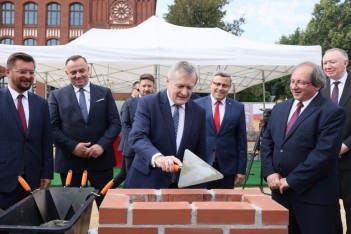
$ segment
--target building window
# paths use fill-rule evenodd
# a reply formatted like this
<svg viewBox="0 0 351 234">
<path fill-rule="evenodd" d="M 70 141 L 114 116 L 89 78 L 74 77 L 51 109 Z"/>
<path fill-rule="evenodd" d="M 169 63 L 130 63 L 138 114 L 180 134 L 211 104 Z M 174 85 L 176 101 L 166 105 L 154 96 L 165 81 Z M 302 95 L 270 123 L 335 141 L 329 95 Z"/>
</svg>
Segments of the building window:
<svg viewBox="0 0 351 234">
<path fill-rule="evenodd" d="M 1 44 L 13 45 L 14 44 L 14 40 L 10 38 L 6 38 L 1 40 Z"/>
<path fill-rule="evenodd" d="M 49 4 L 47 8 L 47 16 L 48 14 L 47 22 L 48 26 L 60 26 L 60 5 L 55 3 L 51 3 L 53 4 Z"/>
<path fill-rule="evenodd" d="M 77 4 L 72 4 L 70 7 L 70 26 L 83 26 L 83 5 L 81 4 L 75 3 Z"/>
<path fill-rule="evenodd" d="M 10 3 L 6 3 L 2 5 L 2 24 L 11 25 L 15 24 L 14 23 L 14 4 Z"/>
<path fill-rule="evenodd" d="M 0 88 L 4 88 L 8 86 L 8 79 L 5 75 L 5 77 L 1 77 L 0 80 Z"/>
<path fill-rule="evenodd" d="M 24 41 L 24 45 L 27 46 L 36 46 L 37 44 L 37 40 L 30 38 L 25 40 Z"/>
<path fill-rule="evenodd" d="M 37 4 L 33 3 L 29 3 L 25 5 L 24 10 L 25 10 L 24 15 L 25 25 L 36 25 L 37 23 L 38 13 L 38 9 Z"/>
<path fill-rule="evenodd" d="M 48 40 L 47 41 L 47 46 L 49 46 L 60 45 L 60 41 L 56 39 L 50 39 Z"/>
</svg>

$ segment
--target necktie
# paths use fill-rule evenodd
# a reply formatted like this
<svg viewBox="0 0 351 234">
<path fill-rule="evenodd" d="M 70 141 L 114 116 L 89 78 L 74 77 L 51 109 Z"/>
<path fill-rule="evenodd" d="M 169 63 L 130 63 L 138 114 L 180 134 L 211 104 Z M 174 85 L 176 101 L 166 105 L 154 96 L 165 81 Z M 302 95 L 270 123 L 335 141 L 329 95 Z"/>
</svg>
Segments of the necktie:
<svg viewBox="0 0 351 234">
<path fill-rule="evenodd" d="M 297 105 L 297 107 L 295 111 L 289 121 L 286 128 L 286 134 L 284 135 L 287 135 L 293 125 L 299 116 L 300 114 L 301 108 L 304 106 L 302 102 L 299 102 Z"/>
<path fill-rule="evenodd" d="M 214 120 L 216 132 L 218 132 L 218 131 L 220 127 L 220 115 L 219 106 L 221 103 L 221 101 L 217 101 L 216 103 L 214 116 Z"/>
<path fill-rule="evenodd" d="M 334 84 L 334 86 L 331 97 L 331 101 L 336 104 L 338 104 L 339 91 L 338 86 L 340 82 L 341 81 L 336 81 L 332 83 Z"/>
<path fill-rule="evenodd" d="M 18 100 L 17 107 L 20 118 L 25 135 L 27 132 L 27 124 L 25 116 L 24 107 L 23 109 L 22 99 L 24 96 L 23 94 L 19 94 L 17 98 Z"/>
<path fill-rule="evenodd" d="M 84 89 L 82 88 L 79 89 L 80 94 L 79 99 L 79 103 L 81 111 L 81 112 L 86 123 L 87 123 L 88 117 L 88 113 L 87 109 L 86 100 L 84 93 Z"/>
<path fill-rule="evenodd" d="M 179 107 L 178 105 L 174 105 L 175 109 L 173 115 L 173 120 L 175 132 L 175 137 L 177 138 L 178 127 L 179 123 Z"/>
</svg>

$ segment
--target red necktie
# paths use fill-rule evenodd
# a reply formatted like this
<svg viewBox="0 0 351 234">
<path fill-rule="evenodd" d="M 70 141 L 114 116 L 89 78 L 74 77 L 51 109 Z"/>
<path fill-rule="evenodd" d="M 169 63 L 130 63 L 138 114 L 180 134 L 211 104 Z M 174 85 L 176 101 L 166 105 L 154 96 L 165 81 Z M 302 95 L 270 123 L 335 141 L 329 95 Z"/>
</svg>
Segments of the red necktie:
<svg viewBox="0 0 351 234">
<path fill-rule="evenodd" d="M 219 106 L 221 103 L 221 101 L 217 101 L 216 103 L 214 117 L 214 122 L 216 131 L 217 133 L 220 127 L 220 115 Z"/>
<path fill-rule="evenodd" d="M 17 98 L 18 100 L 17 107 L 20 118 L 24 131 L 25 135 L 27 132 L 27 124 L 25 116 L 24 107 L 23 109 L 22 99 L 24 96 L 23 94 L 19 94 Z"/>
<path fill-rule="evenodd" d="M 293 125 L 299 116 L 300 114 L 301 108 L 304 106 L 302 102 L 299 102 L 297 105 L 297 107 L 295 111 L 289 121 L 286 128 L 286 134 L 284 135 L 287 135 Z"/>
<path fill-rule="evenodd" d="M 338 100 L 339 92 L 338 86 L 340 82 L 341 81 L 337 81 L 333 82 L 334 86 L 331 97 L 331 101 L 336 104 L 338 104 Z"/>
</svg>

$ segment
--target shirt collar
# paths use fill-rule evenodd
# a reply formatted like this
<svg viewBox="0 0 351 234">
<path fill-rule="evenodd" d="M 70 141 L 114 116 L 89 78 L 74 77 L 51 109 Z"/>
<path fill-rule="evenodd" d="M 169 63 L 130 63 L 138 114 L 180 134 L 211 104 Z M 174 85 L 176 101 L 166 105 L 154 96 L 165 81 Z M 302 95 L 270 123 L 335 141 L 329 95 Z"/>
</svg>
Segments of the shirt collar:
<svg viewBox="0 0 351 234">
<path fill-rule="evenodd" d="M 171 98 L 169 95 L 168 88 L 167 90 L 167 97 L 169 101 L 171 108 L 174 104 L 175 106 L 175 103 Z M 182 105 L 180 106 L 185 109 L 185 104 L 184 104 Z"/>
<path fill-rule="evenodd" d="M 343 84 L 347 83 L 346 82 L 346 81 L 348 74 L 346 71 L 343 76 L 338 80 L 335 80 L 330 78 L 330 83 L 332 86 L 333 82 L 338 81 Z"/>
<path fill-rule="evenodd" d="M 83 87 L 82 88 L 89 93 L 90 93 L 90 81 L 88 81 L 88 83 Z M 73 85 L 72 85 L 74 89 L 74 91 L 75 93 L 79 92 L 80 88 Z"/>
<path fill-rule="evenodd" d="M 318 94 L 320 92 L 316 92 L 316 94 L 308 100 L 302 102 L 303 104 L 303 108 L 306 108 L 311 102 Z M 295 100 L 294 100 L 293 107 L 297 107 L 295 106 L 301 101 Z"/>
<path fill-rule="evenodd" d="M 19 93 L 13 89 L 12 89 L 9 85 L 8 88 L 12 97 L 13 100 L 16 100 L 18 96 L 20 93 Z M 27 100 L 28 100 L 28 91 L 26 91 L 22 93 Z"/>
<path fill-rule="evenodd" d="M 211 95 L 213 94 L 210 95 L 212 106 L 216 104 L 217 100 Z M 226 101 L 226 96 L 224 99 L 220 101 L 223 105 Z"/>
</svg>

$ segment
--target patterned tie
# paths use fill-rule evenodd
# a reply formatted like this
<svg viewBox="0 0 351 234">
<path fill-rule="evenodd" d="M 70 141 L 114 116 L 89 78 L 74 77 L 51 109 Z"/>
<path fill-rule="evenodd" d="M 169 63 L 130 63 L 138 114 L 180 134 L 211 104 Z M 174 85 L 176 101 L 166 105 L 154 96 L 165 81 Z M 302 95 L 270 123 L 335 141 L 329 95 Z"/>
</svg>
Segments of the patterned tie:
<svg viewBox="0 0 351 234">
<path fill-rule="evenodd" d="M 297 105 L 297 107 L 295 111 L 289 121 L 286 128 L 286 134 L 284 135 L 287 135 L 293 125 L 299 116 L 300 114 L 301 108 L 304 106 L 302 102 L 299 102 Z"/>
<path fill-rule="evenodd" d="M 27 134 L 27 124 L 24 110 L 22 102 L 22 98 L 25 96 L 23 94 L 19 94 L 17 98 L 18 100 L 17 107 L 20 118 L 23 128 L 25 134 Z"/>
<path fill-rule="evenodd" d="M 221 103 L 221 101 L 217 101 L 216 103 L 214 116 L 214 120 L 216 132 L 218 132 L 218 131 L 220 127 L 220 115 L 219 106 Z"/>
<path fill-rule="evenodd" d="M 174 104 L 175 109 L 173 115 L 173 120 L 175 132 L 175 137 L 177 138 L 178 127 L 179 123 L 179 106 Z"/>
<path fill-rule="evenodd" d="M 336 104 L 338 104 L 339 91 L 338 86 L 340 82 L 341 81 L 336 81 L 332 83 L 334 84 L 334 86 L 331 97 L 331 101 Z"/>
<path fill-rule="evenodd" d="M 84 89 L 82 88 L 79 89 L 80 94 L 79 99 L 79 103 L 81 111 L 82 114 L 85 121 L 85 123 L 87 123 L 88 117 L 88 112 L 86 103 L 86 99 L 84 93 Z"/>
</svg>

